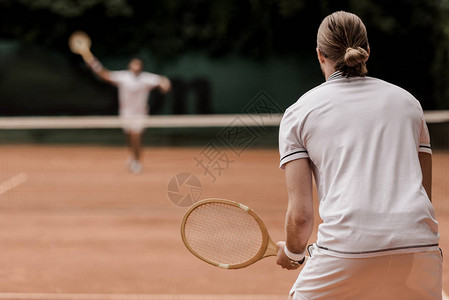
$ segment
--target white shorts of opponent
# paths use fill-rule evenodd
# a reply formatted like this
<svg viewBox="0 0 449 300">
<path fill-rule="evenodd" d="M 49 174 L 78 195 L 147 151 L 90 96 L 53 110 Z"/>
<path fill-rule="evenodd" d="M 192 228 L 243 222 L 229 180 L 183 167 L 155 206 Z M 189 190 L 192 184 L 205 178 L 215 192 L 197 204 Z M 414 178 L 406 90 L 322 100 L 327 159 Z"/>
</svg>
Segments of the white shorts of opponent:
<svg viewBox="0 0 449 300">
<path fill-rule="evenodd" d="M 304 267 L 290 292 L 291 299 L 297 300 L 310 299 L 324 299 L 329 300 L 336 299 L 340 300 L 347 299 L 361 299 L 365 300 L 376 299 L 387 300 L 391 299 L 398 300 L 404 299 L 411 300 L 442 299 L 442 253 L 438 251 L 411 253 L 388 255 L 366 258 L 340 258 L 323 254 L 314 244 L 312 255 Z"/>
<path fill-rule="evenodd" d="M 141 133 L 144 131 L 145 127 L 145 123 L 146 115 L 139 115 L 137 116 L 120 116 L 120 118 L 122 125 L 123 131 L 126 133 Z"/>
</svg>

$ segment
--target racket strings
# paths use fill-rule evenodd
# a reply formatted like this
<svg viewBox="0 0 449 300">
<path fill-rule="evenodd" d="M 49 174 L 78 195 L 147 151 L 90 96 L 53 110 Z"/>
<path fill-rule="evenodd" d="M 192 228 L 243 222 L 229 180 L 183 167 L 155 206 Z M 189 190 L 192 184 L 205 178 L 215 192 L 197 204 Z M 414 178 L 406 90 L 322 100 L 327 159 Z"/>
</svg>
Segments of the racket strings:
<svg viewBox="0 0 449 300">
<path fill-rule="evenodd" d="M 255 256 L 260 250 L 263 240 L 261 229 L 254 217 L 244 210 L 236 206 L 224 203 L 208 203 L 198 207 L 191 213 L 186 221 L 185 228 L 185 234 L 187 242 L 192 249 L 199 255 L 206 259 L 216 263 L 227 264 L 232 265 L 246 262 Z"/>
<path fill-rule="evenodd" d="M 69 39 L 69 47 L 73 53 L 81 54 L 89 50 L 89 49 L 91 45 L 91 41 L 89 37 L 86 33 L 79 31 L 77 31 L 72 34 Z"/>
</svg>

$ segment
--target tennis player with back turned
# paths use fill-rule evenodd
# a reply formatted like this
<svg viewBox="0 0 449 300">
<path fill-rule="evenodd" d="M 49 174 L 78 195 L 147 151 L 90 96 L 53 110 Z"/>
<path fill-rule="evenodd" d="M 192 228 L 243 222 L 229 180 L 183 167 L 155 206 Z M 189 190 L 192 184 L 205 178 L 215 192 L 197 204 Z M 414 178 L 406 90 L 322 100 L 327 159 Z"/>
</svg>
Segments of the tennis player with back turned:
<svg viewBox="0 0 449 300">
<path fill-rule="evenodd" d="M 284 169 L 289 200 L 286 217 L 286 242 L 279 242 L 277 263 L 287 269 L 297 269 L 302 261 L 313 226 L 312 175 L 315 179 L 320 203 L 319 212 L 323 222 L 319 225 L 317 240 L 311 247 L 311 255 L 290 291 L 290 299 L 420 299 L 442 299 L 442 254 L 439 248 L 438 226 L 431 200 L 431 152 L 429 135 L 420 104 L 410 93 L 390 83 L 367 76 L 366 63 L 370 53 L 366 29 L 360 18 L 353 14 L 340 11 L 327 16 L 319 26 L 317 38 L 317 56 L 326 81 L 308 92 L 286 110 L 280 126 L 279 144 L 281 160 L 279 165 Z M 400 59 L 406 59 L 401 51 L 392 51 Z"/>
</svg>

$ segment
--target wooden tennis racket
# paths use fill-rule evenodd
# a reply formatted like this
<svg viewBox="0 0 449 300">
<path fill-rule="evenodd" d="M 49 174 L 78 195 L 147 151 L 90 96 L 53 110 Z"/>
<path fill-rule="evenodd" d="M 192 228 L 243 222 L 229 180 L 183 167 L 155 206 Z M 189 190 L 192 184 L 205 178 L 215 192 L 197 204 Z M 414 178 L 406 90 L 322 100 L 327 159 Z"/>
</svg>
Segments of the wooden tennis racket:
<svg viewBox="0 0 449 300">
<path fill-rule="evenodd" d="M 269 235 L 265 225 L 259 216 L 252 210 L 248 207 L 239 203 L 233 201 L 222 199 L 206 199 L 196 203 L 190 207 L 183 217 L 181 228 L 181 235 L 184 243 L 190 252 L 202 260 L 215 266 L 228 269 L 236 269 L 246 267 L 265 257 L 277 255 L 278 247 L 272 240 Z"/>
<path fill-rule="evenodd" d="M 87 63 L 91 62 L 93 59 L 93 55 L 90 50 L 91 46 L 91 40 L 90 38 L 85 32 L 81 31 L 74 31 L 69 38 L 68 42 L 70 50 L 74 53 L 82 56 L 83 60 Z"/>
</svg>

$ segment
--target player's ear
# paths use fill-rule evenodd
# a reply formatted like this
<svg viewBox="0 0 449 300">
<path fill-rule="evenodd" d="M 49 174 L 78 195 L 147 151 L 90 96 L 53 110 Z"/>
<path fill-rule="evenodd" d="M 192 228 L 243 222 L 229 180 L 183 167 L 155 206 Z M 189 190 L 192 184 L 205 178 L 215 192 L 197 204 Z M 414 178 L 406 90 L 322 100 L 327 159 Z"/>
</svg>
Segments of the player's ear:
<svg viewBox="0 0 449 300">
<path fill-rule="evenodd" d="M 318 46 L 316 49 L 318 60 L 320 64 L 324 64 L 325 60 L 325 57 L 319 49 Z"/>
</svg>

